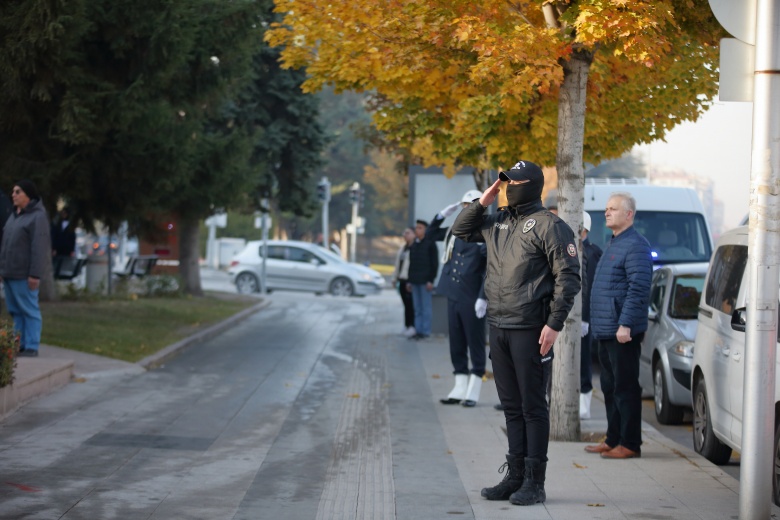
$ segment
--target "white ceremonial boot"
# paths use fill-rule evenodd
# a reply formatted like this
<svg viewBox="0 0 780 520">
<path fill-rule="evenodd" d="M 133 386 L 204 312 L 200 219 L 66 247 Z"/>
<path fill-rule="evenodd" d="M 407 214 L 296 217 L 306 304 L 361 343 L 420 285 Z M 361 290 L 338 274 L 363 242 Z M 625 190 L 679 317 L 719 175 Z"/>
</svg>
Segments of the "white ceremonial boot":
<svg viewBox="0 0 780 520">
<path fill-rule="evenodd" d="M 468 386 L 468 376 L 464 374 L 455 374 L 455 384 L 452 390 L 449 394 L 446 399 L 440 399 L 441 404 L 458 404 L 466 397 Z"/>
<path fill-rule="evenodd" d="M 475 407 L 478 401 L 481 389 L 482 381 L 482 377 L 472 374 L 469 377 L 468 387 L 465 398 L 462 405 L 466 407 Z"/>
<path fill-rule="evenodd" d="M 590 410 L 592 395 L 592 390 L 588 392 L 580 394 L 579 407 L 579 413 L 580 419 L 590 419 L 591 415 Z"/>
</svg>

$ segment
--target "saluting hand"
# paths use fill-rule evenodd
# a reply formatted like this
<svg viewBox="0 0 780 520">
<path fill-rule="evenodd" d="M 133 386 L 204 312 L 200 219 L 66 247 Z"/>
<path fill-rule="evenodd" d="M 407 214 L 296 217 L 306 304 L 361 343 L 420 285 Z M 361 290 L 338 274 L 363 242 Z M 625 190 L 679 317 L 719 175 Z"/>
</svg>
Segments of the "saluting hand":
<svg viewBox="0 0 780 520">
<path fill-rule="evenodd" d="M 490 206 L 496 199 L 499 193 L 499 187 L 502 180 L 497 180 L 494 184 L 484 191 L 479 200 L 480 204 L 485 207 Z"/>
<path fill-rule="evenodd" d="M 559 332 L 545 325 L 542 330 L 539 341 L 540 346 L 541 344 L 540 353 L 543 357 L 549 352 L 558 336 Z"/>
</svg>

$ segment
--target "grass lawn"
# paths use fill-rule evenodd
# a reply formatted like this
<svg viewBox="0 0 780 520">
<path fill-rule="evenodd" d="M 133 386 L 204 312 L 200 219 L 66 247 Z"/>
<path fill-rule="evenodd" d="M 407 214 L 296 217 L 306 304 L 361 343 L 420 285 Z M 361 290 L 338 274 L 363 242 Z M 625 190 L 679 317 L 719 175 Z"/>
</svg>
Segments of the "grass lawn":
<svg viewBox="0 0 780 520">
<path fill-rule="evenodd" d="M 201 298 L 187 297 L 123 299 L 101 299 L 93 301 L 75 301 L 41 302 L 43 321 L 42 343 L 105 356 L 131 362 L 137 361 L 165 347 L 259 302 L 259 300 L 238 295 L 209 294 Z M 7 310 L 3 308 L 4 317 L 8 318 Z"/>
</svg>

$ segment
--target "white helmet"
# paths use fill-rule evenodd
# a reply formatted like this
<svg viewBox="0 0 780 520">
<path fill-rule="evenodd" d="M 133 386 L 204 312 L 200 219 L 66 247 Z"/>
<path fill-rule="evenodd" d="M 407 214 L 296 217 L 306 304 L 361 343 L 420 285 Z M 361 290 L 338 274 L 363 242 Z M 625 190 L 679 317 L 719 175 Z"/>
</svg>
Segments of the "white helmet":
<svg viewBox="0 0 780 520">
<path fill-rule="evenodd" d="M 482 192 L 481 192 L 477 190 L 468 190 L 463 196 L 461 200 L 461 203 L 470 203 L 472 202 L 476 199 L 478 199 L 482 196 Z"/>
<path fill-rule="evenodd" d="M 587 211 L 583 211 L 583 228 L 587 231 L 589 232 L 591 228 L 591 218 L 588 212 Z"/>
</svg>

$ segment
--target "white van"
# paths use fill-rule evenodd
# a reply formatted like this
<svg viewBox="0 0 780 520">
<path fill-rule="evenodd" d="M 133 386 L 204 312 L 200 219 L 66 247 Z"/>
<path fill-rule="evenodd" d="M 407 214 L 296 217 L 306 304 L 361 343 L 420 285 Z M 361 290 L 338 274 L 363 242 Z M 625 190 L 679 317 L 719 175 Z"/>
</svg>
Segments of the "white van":
<svg viewBox="0 0 780 520">
<path fill-rule="evenodd" d="M 704 208 L 696 192 L 691 188 L 647 185 L 643 179 L 596 179 L 588 178 L 584 188 L 584 208 L 591 216 L 592 224 L 588 239 L 604 250 L 613 233 L 606 227 L 604 211 L 610 195 L 615 192 L 628 192 L 636 199 L 637 207 L 634 226 L 651 244 L 654 263 L 658 264 L 708 262 L 712 252 L 712 239 Z"/>
<path fill-rule="evenodd" d="M 720 237 L 708 271 L 699 305 L 698 326 L 694 346 L 691 381 L 693 396 L 693 437 L 695 450 L 715 464 L 726 464 L 729 460 L 732 450 L 741 451 L 743 407 L 746 306 L 749 271 L 748 265 L 748 226 L 742 226 L 725 233 Z M 775 384 L 775 416 L 771 418 L 775 426 L 774 455 L 774 474 L 766 476 L 773 479 L 773 501 L 780 506 L 780 420 L 780 378 Z"/>
</svg>

